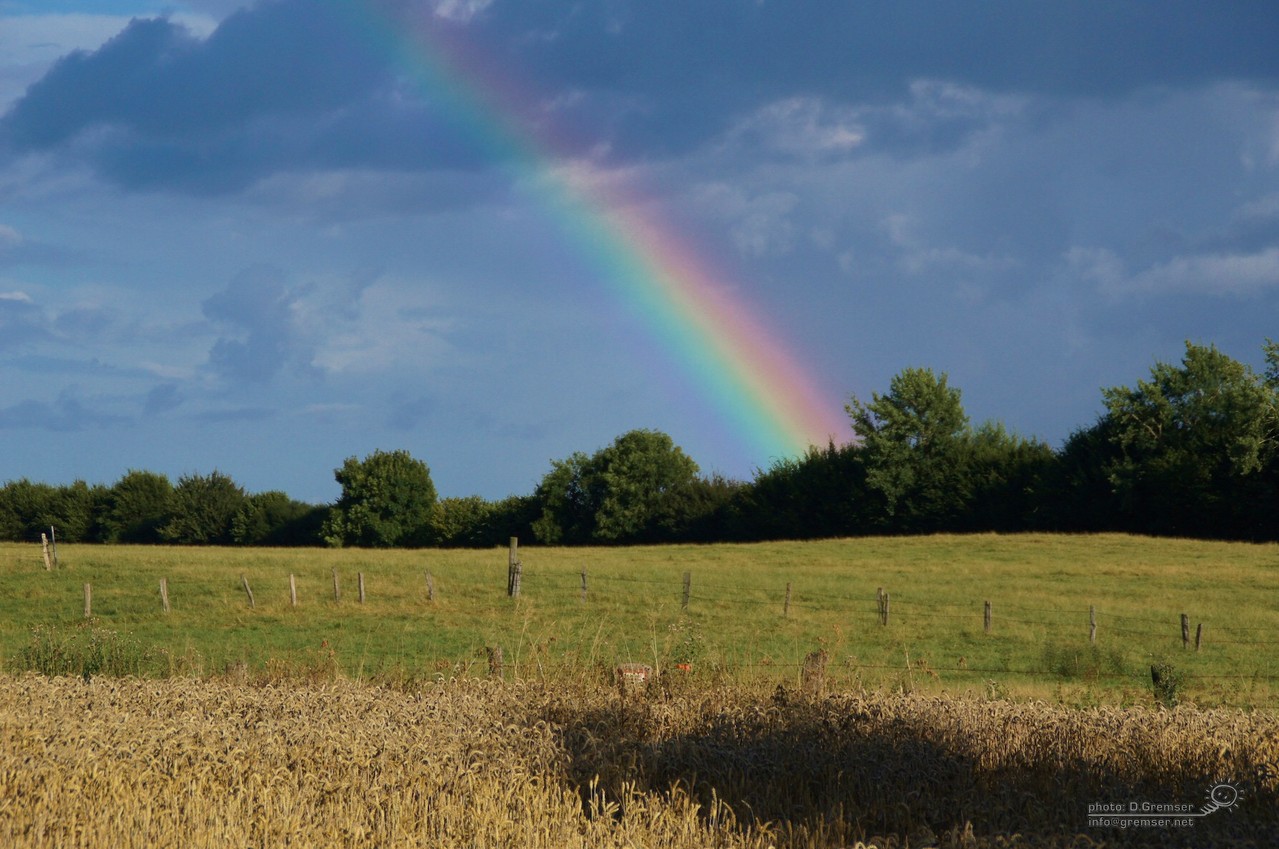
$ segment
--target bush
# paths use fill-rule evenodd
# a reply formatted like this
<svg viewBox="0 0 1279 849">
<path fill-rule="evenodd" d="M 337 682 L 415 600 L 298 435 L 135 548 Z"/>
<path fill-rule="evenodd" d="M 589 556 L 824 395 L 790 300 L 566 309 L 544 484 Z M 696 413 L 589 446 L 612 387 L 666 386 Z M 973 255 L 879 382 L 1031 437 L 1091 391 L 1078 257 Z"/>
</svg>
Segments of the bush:
<svg viewBox="0 0 1279 849">
<path fill-rule="evenodd" d="M 1091 643 L 1086 646 L 1074 645 L 1064 645 L 1050 642 L 1045 645 L 1043 655 L 1044 666 L 1047 671 L 1062 678 L 1071 679 L 1093 680 L 1104 675 L 1121 675 L 1126 673 L 1124 659 L 1117 649 L 1103 649 Z"/>
</svg>

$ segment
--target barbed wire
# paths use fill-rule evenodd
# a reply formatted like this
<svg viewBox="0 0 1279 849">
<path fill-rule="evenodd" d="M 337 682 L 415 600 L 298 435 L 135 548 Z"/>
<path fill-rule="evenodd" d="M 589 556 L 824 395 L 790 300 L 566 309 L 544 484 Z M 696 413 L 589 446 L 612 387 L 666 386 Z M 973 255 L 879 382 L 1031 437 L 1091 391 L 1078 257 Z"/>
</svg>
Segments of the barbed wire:
<svg viewBox="0 0 1279 849">
<path fill-rule="evenodd" d="M 1033 628 L 1043 627 L 1081 626 L 1094 617 L 1100 631 L 1150 639 L 1177 639 L 1179 621 L 1175 613 L 1160 617 L 1111 612 L 1093 605 L 1088 608 L 1049 608 L 992 601 L 992 627 L 1010 624 Z M 824 594 L 817 599 L 798 593 L 792 588 L 789 603 L 784 601 L 785 587 L 752 590 L 747 594 L 725 584 L 697 581 L 694 575 L 687 600 L 691 602 L 722 607 L 737 604 L 795 610 L 826 611 L 840 608 L 878 620 L 882 613 L 864 595 Z M 984 602 L 950 602 L 926 603 L 890 595 L 892 617 L 897 620 L 935 619 L 984 621 Z M 1262 626 L 1237 626 L 1212 623 L 1210 644 L 1221 646 L 1279 646 L 1279 639 L 1248 639 L 1252 635 L 1273 630 Z M 588 573 L 588 598 L 599 582 L 659 586 L 680 585 L 681 581 Z M 545 575 L 534 574 L 534 583 L 580 592 L 581 586 L 576 576 L 548 581 Z M 1029 618 L 1005 615 L 1009 613 L 1043 613 L 1053 618 Z M 658 596 L 684 601 L 682 588 Z M 1129 627 L 1128 623 L 1160 624 L 1162 629 Z M 525 571 L 524 581 L 531 576 Z M 707 596 L 708 589 L 716 594 Z"/>
</svg>

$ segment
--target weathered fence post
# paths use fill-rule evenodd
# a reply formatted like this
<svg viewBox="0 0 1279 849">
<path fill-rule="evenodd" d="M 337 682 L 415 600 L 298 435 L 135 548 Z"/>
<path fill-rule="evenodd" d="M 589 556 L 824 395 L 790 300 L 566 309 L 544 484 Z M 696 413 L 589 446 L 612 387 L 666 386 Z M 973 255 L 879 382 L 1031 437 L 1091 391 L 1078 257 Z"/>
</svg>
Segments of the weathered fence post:
<svg viewBox="0 0 1279 849">
<path fill-rule="evenodd" d="M 241 577 L 243 589 L 245 590 L 250 608 L 255 608 L 255 603 L 253 594 L 246 576 L 242 575 Z"/>
<path fill-rule="evenodd" d="M 160 591 L 163 611 L 166 615 L 170 613 L 170 603 L 169 599 L 167 578 L 163 577 L 160 580 Z"/>
<path fill-rule="evenodd" d="M 785 590 L 783 613 L 784 618 L 788 618 L 789 614 L 789 609 L 791 601 L 791 582 L 787 582 Z"/>
<path fill-rule="evenodd" d="M 359 604 L 364 604 L 366 596 L 365 591 L 365 582 L 363 571 L 357 573 L 358 597 Z"/>
<path fill-rule="evenodd" d="M 55 527 L 51 525 L 50 528 L 50 544 L 52 557 L 52 561 L 54 569 L 58 568 L 59 564 L 57 552 L 57 546 L 56 531 Z"/>
<path fill-rule="evenodd" d="M 829 656 L 825 648 L 808 653 L 803 662 L 801 673 L 801 685 L 804 692 L 820 697 L 824 695 L 826 671 Z"/>
<path fill-rule="evenodd" d="M 432 573 L 428 570 L 425 574 L 427 593 L 427 598 L 428 602 L 434 602 L 435 598 L 435 588 L 434 579 Z"/>
<path fill-rule="evenodd" d="M 588 593 L 587 571 L 584 565 L 581 570 L 580 579 L 581 577 L 580 600 L 583 604 L 587 601 Z"/>
<path fill-rule="evenodd" d="M 1090 605 L 1089 612 L 1089 635 L 1090 643 L 1095 644 L 1096 640 L 1097 629 L 1096 612 L 1095 605 Z"/>
<path fill-rule="evenodd" d="M 487 647 L 487 649 L 490 677 L 499 678 L 503 677 L 503 651 L 501 645 Z"/>
<path fill-rule="evenodd" d="M 883 588 L 879 587 L 877 590 L 877 607 L 878 617 L 881 625 L 886 624 L 885 613 L 885 602 L 886 594 Z"/>
<path fill-rule="evenodd" d="M 991 630 L 992 618 L 992 603 L 987 599 L 984 603 L 984 633 L 989 634 Z"/>
<path fill-rule="evenodd" d="M 682 609 L 687 610 L 690 601 L 691 583 L 691 571 L 684 571 L 683 577 Z"/>
<path fill-rule="evenodd" d="M 335 603 L 340 602 L 340 589 L 338 572 L 335 566 L 332 570 L 333 595 Z"/>
<path fill-rule="evenodd" d="M 53 565 L 48 537 L 42 532 L 41 534 L 43 558 L 46 571 L 52 571 Z"/>
<path fill-rule="evenodd" d="M 86 582 L 83 587 L 84 597 L 84 617 L 87 619 L 92 617 L 92 597 L 91 584 Z"/>
<path fill-rule="evenodd" d="M 512 536 L 509 541 L 508 564 L 508 597 L 517 598 L 520 593 L 520 586 L 522 574 L 522 565 L 518 552 L 518 537 Z"/>
<path fill-rule="evenodd" d="M 1183 649 L 1188 648 L 1190 639 L 1189 622 L 1188 614 L 1182 612 L 1181 617 L 1181 629 L 1183 644 Z"/>
<path fill-rule="evenodd" d="M 291 573 L 289 577 L 291 606 L 296 607 L 298 603 L 297 598 L 296 582 L 294 574 Z"/>
<path fill-rule="evenodd" d="M 1196 628 L 1195 639 L 1195 651 L 1197 652 L 1200 650 L 1201 646 L 1203 631 L 1203 623 L 1198 623 Z"/>
</svg>

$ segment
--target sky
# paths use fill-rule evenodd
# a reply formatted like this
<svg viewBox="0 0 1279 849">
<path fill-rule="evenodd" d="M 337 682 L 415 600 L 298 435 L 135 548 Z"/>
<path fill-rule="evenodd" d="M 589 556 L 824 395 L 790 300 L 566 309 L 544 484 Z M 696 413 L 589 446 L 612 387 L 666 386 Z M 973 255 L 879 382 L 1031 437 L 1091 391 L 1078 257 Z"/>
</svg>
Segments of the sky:
<svg viewBox="0 0 1279 849">
<path fill-rule="evenodd" d="M 441 496 L 530 494 L 554 460 L 597 450 L 632 428 L 663 430 L 708 473 L 745 480 L 809 445 L 852 439 L 844 403 L 886 390 L 893 375 L 910 366 L 946 372 L 974 423 L 991 420 L 1055 446 L 1102 413 L 1101 387 L 1136 384 L 1157 361 L 1179 362 L 1186 341 L 1212 345 L 1260 370 L 1265 338 L 1279 338 L 1279 17 L 1272 2 L 897 2 L 688 0 L 0 0 L 0 480 L 111 483 L 133 468 L 179 476 L 223 471 L 251 492 L 278 490 L 316 504 L 340 495 L 332 473 L 348 457 L 402 448 L 428 464 Z"/>
</svg>

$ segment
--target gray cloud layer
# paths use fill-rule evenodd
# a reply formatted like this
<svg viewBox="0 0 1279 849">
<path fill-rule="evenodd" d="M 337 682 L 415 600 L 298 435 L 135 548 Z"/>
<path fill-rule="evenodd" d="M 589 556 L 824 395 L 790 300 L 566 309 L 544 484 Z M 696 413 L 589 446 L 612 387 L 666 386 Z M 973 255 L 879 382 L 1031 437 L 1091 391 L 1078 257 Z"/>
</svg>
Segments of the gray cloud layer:
<svg viewBox="0 0 1279 849">
<path fill-rule="evenodd" d="M 427 21 L 461 63 L 502 60 L 531 78 L 531 91 L 572 93 L 555 104 L 524 104 L 528 121 L 553 107 L 557 123 L 576 128 L 580 150 L 606 145 L 614 157 L 668 155 L 721 135 L 735 118 L 768 103 L 804 96 L 841 104 L 890 103 L 920 79 L 950 80 L 998 92 L 1105 97 L 1148 86 L 1189 85 L 1225 79 L 1274 81 L 1279 75 L 1279 18 L 1268 3 L 983 3 L 805 4 L 803 14 L 782 3 L 617 1 L 608 3 L 504 2 Z M 325 3 L 278 0 L 233 13 L 204 41 L 167 19 L 136 20 L 95 53 L 72 53 L 58 62 L 0 121 L 0 134 L 11 153 L 52 151 L 88 162 L 101 175 L 123 186 L 225 193 L 274 173 L 331 167 L 419 170 L 477 168 L 483 160 L 476 143 L 421 89 L 406 88 L 353 21 Z M 885 147 L 944 144 L 965 131 L 969 117 L 957 112 L 926 135 L 883 112 L 874 139 Z M 383 11 L 424 24 L 420 6 L 382 2 Z"/>
<path fill-rule="evenodd" d="M 0 116 L 0 358 L 7 380 L 0 427 L 43 436 L 43 457 L 61 457 L 73 476 L 167 463 L 173 472 L 234 464 L 307 498 L 331 483 L 325 466 L 358 451 L 406 444 L 431 460 L 447 491 L 525 492 L 550 458 L 603 445 L 627 427 L 665 426 L 704 467 L 742 476 L 769 457 L 743 457 L 726 424 L 608 282 L 612 269 L 543 189 L 556 178 L 506 166 L 530 137 L 572 162 L 554 163 L 574 177 L 620 187 L 618 203 L 644 205 L 723 271 L 724 289 L 759 308 L 833 394 L 880 390 L 900 367 L 925 364 L 951 373 L 974 414 L 1056 440 L 1092 415 L 1100 386 L 1138 379 L 1155 356 L 1178 356 L 1188 336 L 1247 358 L 1273 329 L 1279 303 L 1279 18 L 1269 2 L 882 3 L 688 0 L 370 0 L 358 4 L 276 0 L 231 13 L 232 0 L 187 0 L 227 17 L 205 38 L 166 18 L 135 20 L 98 49 L 63 56 Z M 366 12 L 372 2 L 409 44 L 396 59 Z M 15 474 L 49 475 L 28 449 L 0 454 Z M 439 54 L 453 70 L 434 83 L 422 59 Z M 494 111 L 517 125 L 502 146 Z"/>
</svg>

